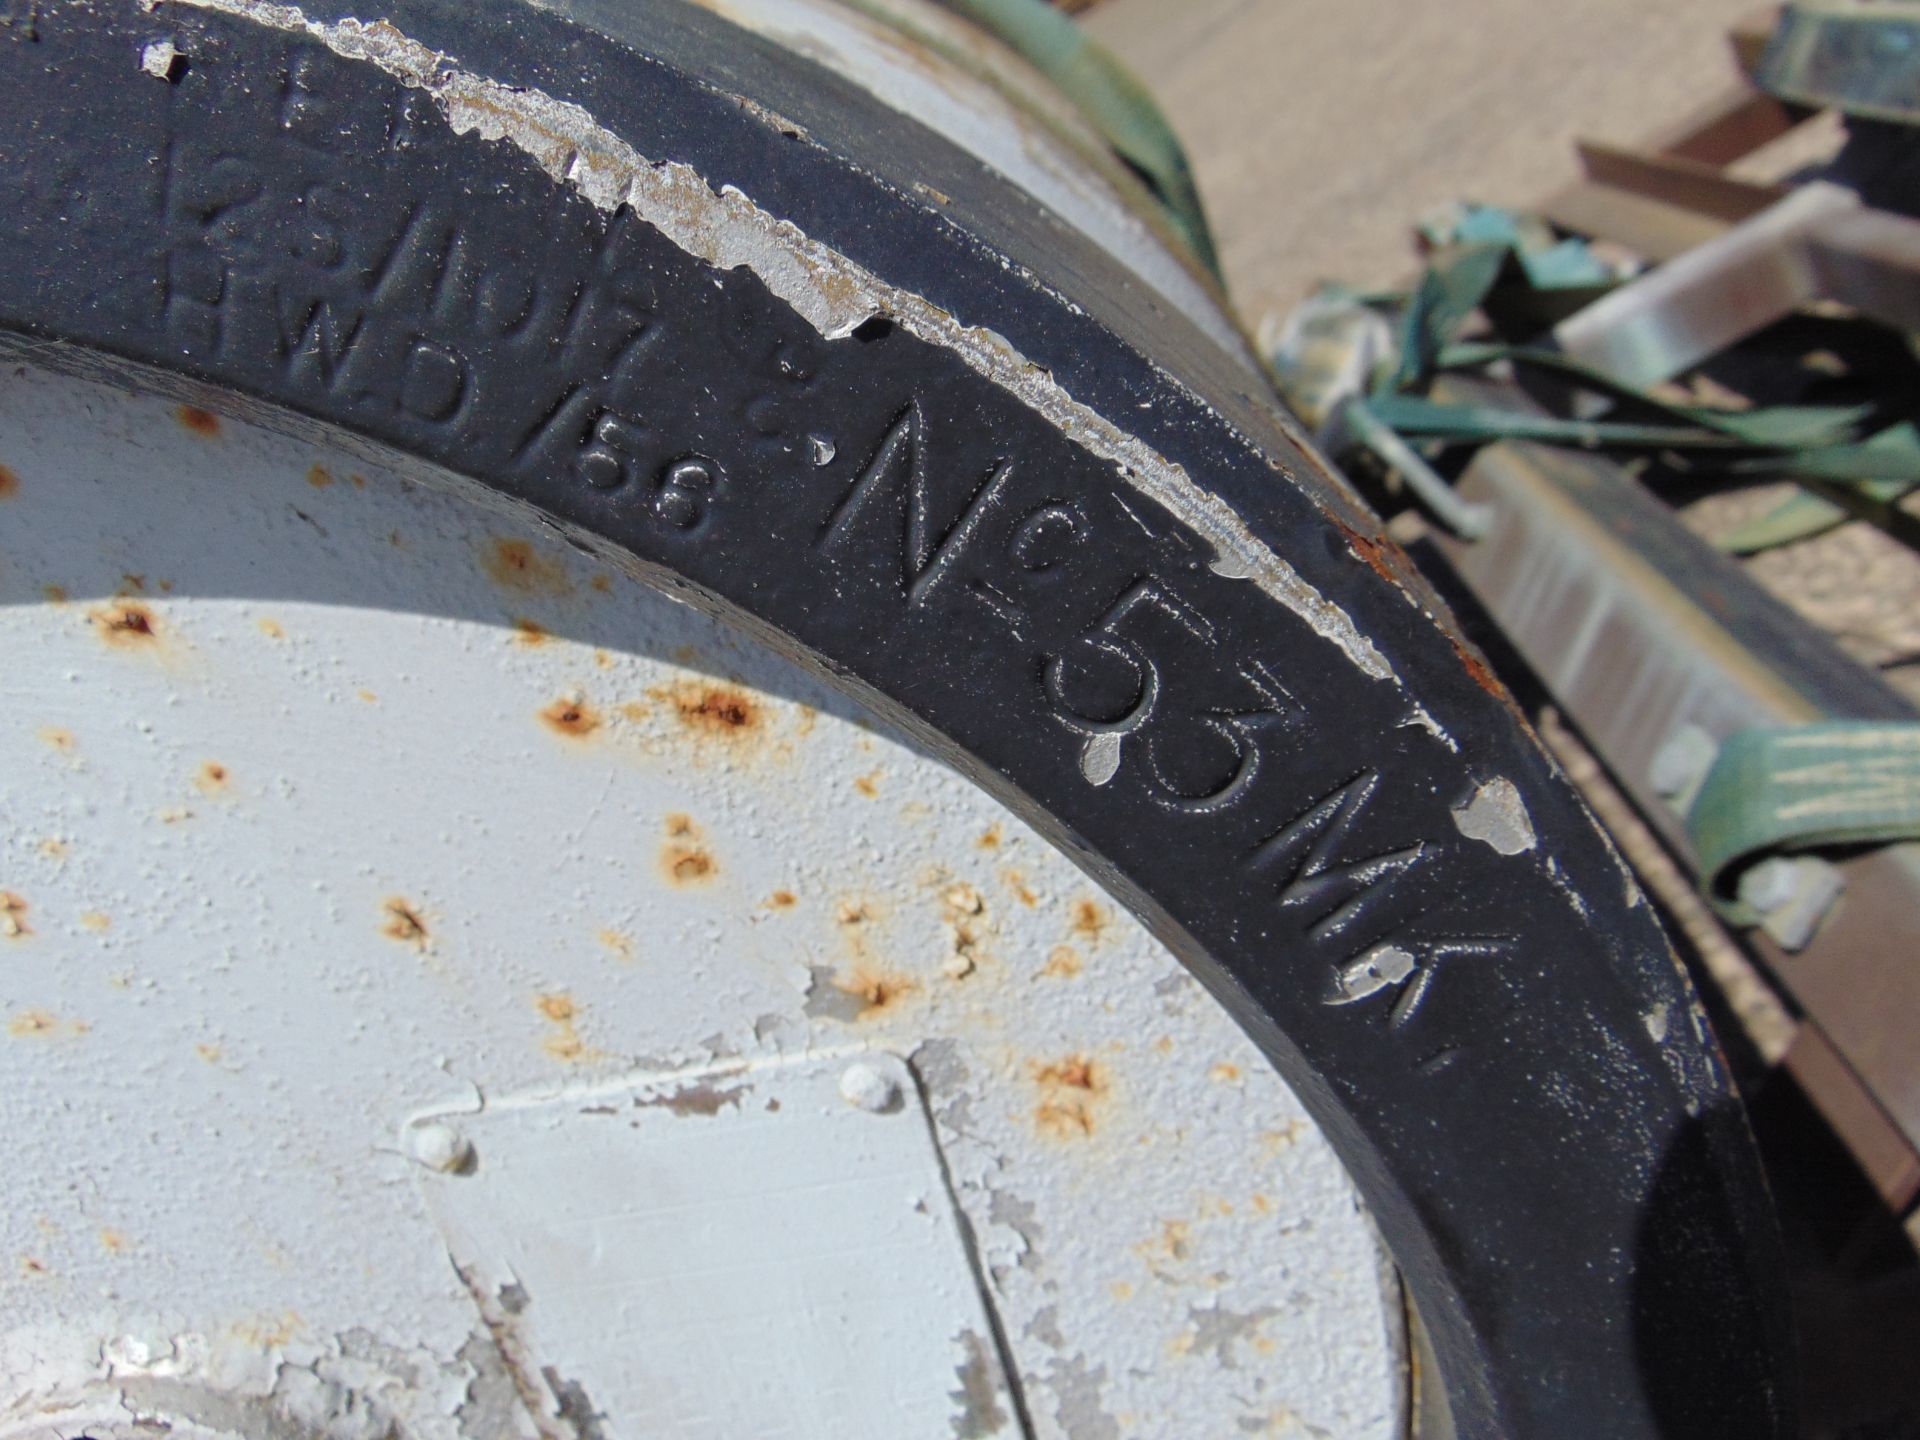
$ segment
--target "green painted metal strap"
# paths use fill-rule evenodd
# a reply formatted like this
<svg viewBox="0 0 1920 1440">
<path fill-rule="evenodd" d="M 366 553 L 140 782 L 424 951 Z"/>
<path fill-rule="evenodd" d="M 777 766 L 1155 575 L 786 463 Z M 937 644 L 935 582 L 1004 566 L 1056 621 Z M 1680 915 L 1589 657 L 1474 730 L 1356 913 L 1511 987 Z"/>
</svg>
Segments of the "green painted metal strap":
<svg viewBox="0 0 1920 1440">
<path fill-rule="evenodd" d="M 1064 13 L 1041 0 L 939 0 L 942 4 L 996 35 L 1042 73 L 1083 112 L 1111 149 L 1146 182 L 1197 259 L 1218 279 L 1221 274 L 1217 252 L 1185 152 L 1174 131 L 1143 84 L 1123 64 Z"/>
<path fill-rule="evenodd" d="M 1724 906 L 1735 907 L 1738 873 L 1766 855 L 1920 839 L 1920 724 L 1836 721 L 1781 728 L 1757 727 L 1734 732 L 1721 746 L 1689 809 L 1687 825 L 1709 893 Z"/>
</svg>

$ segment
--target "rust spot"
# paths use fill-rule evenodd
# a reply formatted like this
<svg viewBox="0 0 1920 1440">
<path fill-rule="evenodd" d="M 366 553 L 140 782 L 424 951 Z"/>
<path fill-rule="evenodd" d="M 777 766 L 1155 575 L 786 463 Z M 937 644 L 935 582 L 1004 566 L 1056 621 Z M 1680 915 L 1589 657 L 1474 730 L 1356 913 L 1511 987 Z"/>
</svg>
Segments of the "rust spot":
<svg viewBox="0 0 1920 1440">
<path fill-rule="evenodd" d="M 378 703 L 379 697 L 374 692 L 364 689 L 356 690 L 356 698 L 364 703 L 371 704 Z"/>
<path fill-rule="evenodd" d="M 430 931 L 423 912 L 412 901 L 396 895 L 385 900 L 381 906 L 385 921 L 381 932 L 390 938 L 424 950 L 430 942 Z"/>
<path fill-rule="evenodd" d="M 335 482 L 335 478 L 323 465 L 315 464 L 309 468 L 306 476 L 307 484 L 316 489 L 323 489 L 331 487 Z"/>
<path fill-rule="evenodd" d="M 19 493 L 20 481 L 17 472 L 5 465 L 0 465 L 0 500 L 12 499 Z"/>
<path fill-rule="evenodd" d="M 129 647 L 151 644 L 157 640 L 158 623 L 150 607 L 138 601 L 122 598 L 91 613 L 90 618 L 108 644 Z"/>
<path fill-rule="evenodd" d="M 349 479 L 352 486 L 357 489 L 362 489 L 366 488 L 368 482 L 363 474 L 355 472 L 350 474 Z"/>
<path fill-rule="evenodd" d="M 877 770 L 868 775 L 856 777 L 852 783 L 855 790 L 866 798 L 877 798 L 879 793 L 878 782 L 883 772 Z"/>
<path fill-rule="evenodd" d="M 58 727 L 43 727 L 36 732 L 39 739 L 53 749 L 65 753 L 70 753 L 75 749 L 76 741 L 71 731 Z"/>
<path fill-rule="evenodd" d="M 1154 1260 L 1183 1261 L 1192 1256 L 1191 1227 L 1188 1222 L 1176 1219 L 1162 1221 L 1159 1233 L 1143 1245 L 1135 1247 L 1151 1264 Z"/>
<path fill-rule="evenodd" d="M 66 603 L 69 598 L 69 593 L 63 586 L 49 583 L 43 586 L 42 591 L 43 597 L 51 604 L 60 605 Z"/>
<path fill-rule="evenodd" d="M 224 1053 L 219 1045 L 203 1042 L 195 1045 L 195 1054 L 205 1063 L 217 1065 L 224 1059 Z"/>
<path fill-rule="evenodd" d="M 534 1001 L 536 1010 L 554 1028 L 542 1039 L 541 1047 L 551 1058 L 569 1064 L 586 1062 L 599 1058 L 599 1054 L 588 1047 L 579 1033 L 578 1024 L 582 1011 L 568 992 L 556 991 L 537 994 Z"/>
<path fill-rule="evenodd" d="M 26 918 L 30 907 L 23 897 L 12 891 L 0 891 L 0 938 L 19 939 L 32 935 L 33 931 Z"/>
<path fill-rule="evenodd" d="M 270 618 L 260 618 L 256 623 L 256 627 L 262 634 L 271 639 L 278 640 L 285 638 L 285 631 L 279 622 Z"/>
<path fill-rule="evenodd" d="M 207 761 L 200 767 L 195 783 L 202 792 L 212 796 L 224 792 L 229 783 L 230 777 L 226 766 L 214 761 Z"/>
<path fill-rule="evenodd" d="M 51 1273 L 47 1263 L 37 1257 L 23 1254 L 18 1262 L 22 1276 L 28 1278 L 36 1278 L 45 1276 Z"/>
<path fill-rule="evenodd" d="M 97 911 L 85 911 L 79 917 L 79 922 L 84 929 L 96 933 L 105 933 L 111 926 L 111 918 L 104 913 Z"/>
<path fill-rule="evenodd" d="M 66 859 L 70 852 L 70 847 L 64 839 L 59 837 L 46 837 L 41 840 L 37 848 L 40 856 L 58 861 Z"/>
<path fill-rule="evenodd" d="M 1389 542 L 1379 538 L 1367 536 L 1337 521 L 1352 552 L 1381 578 L 1396 585 L 1401 584 L 1401 578 L 1390 559 L 1399 553 Z"/>
<path fill-rule="evenodd" d="M 1072 908 L 1072 931 L 1092 944 L 1098 943 L 1109 921 L 1109 916 L 1102 906 L 1089 899 L 1082 899 L 1075 902 Z"/>
<path fill-rule="evenodd" d="M 785 889 L 776 889 L 769 898 L 768 905 L 774 909 L 791 909 L 797 904 L 797 898 L 792 891 Z"/>
<path fill-rule="evenodd" d="M 234 1335 L 258 1350 L 273 1350 L 286 1346 L 305 1329 L 306 1323 L 299 1313 L 290 1310 L 281 1317 L 255 1317 L 233 1325 L 230 1330 Z"/>
<path fill-rule="evenodd" d="M 613 587 L 611 576 L 603 572 L 593 575 L 589 582 L 590 588 L 599 593 L 604 594 L 611 593 Z"/>
<path fill-rule="evenodd" d="M 834 980 L 835 988 L 861 1002 L 855 1019 L 868 1020 L 897 1010 L 918 987 L 912 979 L 904 976 L 873 971 L 863 967 L 854 971 L 849 977 Z"/>
<path fill-rule="evenodd" d="M 576 739 L 583 739 L 598 728 L 602 722 L 596 712 L 582 698 L 562 696 L 539 712 L 540 720 L 557 733 Z"/>
<path fill-rule="evenodd" d="M 216 438 L 221 432 L 221 422 L 218 416 L 202 407 L 190 405 L 179 405 L 175 412 L 177 422 L 186 430 L 203 438 Z"/>
<path fill-rule="evenodd" d="M 111 1227 L 102 1227 L 97 1234 L 103 1249 L 111 1254 L 122 1254 L 128 1247 L 128 1241 L 122 1232 Z"/>
<path fill-rule="evenodd" d="M 1080 955 L 1072 946 L 1063 944 L 1051 948 L 1042 974 L 1055 978 L 1072 978 L 1080 974 L 1083 968 Z"/>
<path fill-rule="evenodd" d="M 697 846 L 671 843 L 663 847 L 660 862 L 662 870 L 670 882 L 676 885 L 699 885 L 711 880 L 718 871 L 717 863 L 709 852 Z"/>
<path fill-rule="evenodd" d="M 942 971 L 950 979 L 961 980 L 974 973 L 980 957 L 981 935 L 977 920 L 984 912 L 984 902 L 976 888 L 963 882 L 949 886 L 942 894 L 945 922 L 943 928 L 948 939 L 949 951 L 942 964 Z"/>
<path fill-rule="evenodd" d="M 59 1022 L 56 1016 L 42 1009 L 27 1009 L 17 1012 L 8 1022 L 8 1032 L 15 1037 L 51 1036 L 59 1030 Z"/>
<path fill-rule="evenodd" d="M 1279 1130 L 1264 1132 L 1261 1137 L 1263 1151 L 1268 1158 L 1275 1156 L 1297 1144 L 1308 1132 L 1307 1122 L 1295 1117 Z"/>
<path fill-rule="evenodd" d="M 1039 1084 L 1093 1092 L 1104 1087 L 1099 1078 L 1097 1063 L 1083 1055 L 1074 1055 L 1048 1065 L 1036 1066 L 1035 1077 Z"/>
<path fill-rule="evenodd" d="M 848 900 L 842 902 L 836 909 L 836 922 L 844 926 L 851 926 L 863 924 L 871 917 L 866 904 L 859 900 Z"/>
<path fill-rule="evenodd" d="M 1012 868 L 1003 872 L 1002 879 L 1022 905 L 1031 908 L 1037 906 L 1040 896 L 1026 884 L 1023 873 Z"/>
<path fill-rule="evenodd" d="M 536 647 L 546 644 L 551 637 L 550 632 L 536 621 L 525 617 L 515 617 L 512 622 L 515 632 L 512 643 L 528 647 Z"/>
<path fill-rule="evenodd" d="M 996 824 L 989 827 L 978 838 L 976 843 L 979 848 L 986 849 L 994 849 L 1000 846 L 1002 842 L 1002 834 L 1000 826 Z"/>
<path fill-rule="evenodd" d="M 488 577 L 503 588 L 522 594 L 563 594 L 572 591 L 572 583 L 562 563 L 543 554 L 530 542 L 523 539 L 495 537 L 483 556 L 482 566 Z"/>
<path fill-rule="evenodd" d="M 147 581 L 146 576 L 132 572 L 122 572 L 122 583 L 117 593 L 124 597 L 130 595 L 144 593 L 147 588 Z"/>
<path fill-rule="evenodd" d="M 636 958 L 635 943 L 632 937 L 620 931 L 610 928 L 598 931 L 597 939 L 621 964 L 632 964 Z"/>
<path fill-rule="evenodd" d="M 632 723 L 639 723 L 644 721 L 652 715 L 652 707 L 643 702 L 624 702 L 618 706 L 618 712 L 622 718 Z"/>
<path fill-rule="evenodd" d="M 984 909 L 984 902 L 977 889 L 967 883 L 958 883 L 949 887 L 942 895 L 942 903 L 952 910 L 962 914 L 971 915 L 981 914 Z"/>
<path fill-rule="evenodd" d="M 1209 1079 L 1216 1083 L 1229 1084 L 1239 1084 L 1243 1074 L 1236 1065 L 1226 1062 L 1218 1062 L 1209 1069 Z"/>
<path fill-rule="evenodd" d="M 1086 1055 L 1077 1054 L 1046 1064 L 1035 1063 L 1032 1067 L 1033 1077 L 1042 1094 L 1034 1112 L 1035 1126 L 1044 1134 L 1063 1139 L 1089 1138 L 1096 1129 L 1096 1106 L 1108 1091 L 1108 1080 L 1103 1067 Z"/>
<path fill-rule="evenodd" d="M 741 736 L 757 727 L 760 719 L 759 710 L 753 698 L 743 691 L 717 682 L 699 681 L 681 681 L 648 691 L 651 698 L 670 705 L 683 725 L 694 732 L 725 738 Z"/>
<path fill-rule="evenodd" d="M 1449 636 L 1458 660 L 1469 676 L 1483 690 L 1512 707 L 1513 703 L 1505 687 L 1476 652 L 1460 640 Z"/>
<path fill-rule="evenodd" d="M 670 812 L 663 817 L 664 832 L 671 838 L 683 838 L 697 836 L 698 829 L 691 817 L 683 812 Z"/>
</svg>

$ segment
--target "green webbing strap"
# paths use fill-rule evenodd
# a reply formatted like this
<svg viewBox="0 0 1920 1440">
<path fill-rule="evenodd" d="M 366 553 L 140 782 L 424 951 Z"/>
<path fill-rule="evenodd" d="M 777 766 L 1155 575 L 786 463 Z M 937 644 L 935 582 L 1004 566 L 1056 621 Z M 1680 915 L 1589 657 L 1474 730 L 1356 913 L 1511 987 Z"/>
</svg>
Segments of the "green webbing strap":
<svg viewBox="0 0 1920 1440">
<path fill-rule="evenodd" d="M 1109 52 L 1093 41 L 1072 19 L 1043 0 L 939 0 L 1000 38 L 1043 74 L 1082 111 L 1111 149 L 1146 181 L 1193 254 L 1217 279 L 1221 275 L 1218 258 L 1186 154 L 1168 122 L 1142 83 Z"/>
<path fill-rule="evenodd" d="M 1782 728 L 1755 727 L 1739 731 L 1724 740 L 1688 811 L 1688 828 L 1710 894 L 1726 909 L 1737 912 L 1736 884 L 1740 871 L 1767 854 L 1920 839 L 1920 723 L 1837 721 Z"/>
</svg>

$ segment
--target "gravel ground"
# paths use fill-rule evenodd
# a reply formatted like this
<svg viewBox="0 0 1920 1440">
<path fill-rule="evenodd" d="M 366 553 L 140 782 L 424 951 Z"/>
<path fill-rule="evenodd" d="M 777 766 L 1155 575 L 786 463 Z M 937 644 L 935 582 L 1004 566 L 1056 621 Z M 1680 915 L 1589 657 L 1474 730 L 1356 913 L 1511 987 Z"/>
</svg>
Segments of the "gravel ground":
<svg viewBox="0 0 1920 1440">
<path fill-rule="evenodd" d="M 1738 79 L 1724 33 L 1756 9 L 1756 0 L 1284 0 L 1103 0 L 1082 21 L 1149 83 L 1189 148 L 1219 239 L 1230 285 L 1251 324 L 1290 307 L 1323 278 L 1374 282 L 1408 271 L 1410 226 L 1427 209 L 1461 198 L 1524 206 L 1572 177 L 1575 135 L 1628 140 L 1674 122 Z"/>
</svg>

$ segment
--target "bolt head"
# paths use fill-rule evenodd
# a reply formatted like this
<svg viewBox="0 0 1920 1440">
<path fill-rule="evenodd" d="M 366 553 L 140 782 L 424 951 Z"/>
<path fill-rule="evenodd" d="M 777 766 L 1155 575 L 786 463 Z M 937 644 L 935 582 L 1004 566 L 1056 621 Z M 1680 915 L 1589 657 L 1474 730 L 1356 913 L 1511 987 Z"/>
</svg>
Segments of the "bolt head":
<svg viewBox="0 0 1920 1440">
<path fill-rule="evenodd" d="M 889 1113 L 899 1108 L 901 1103 L 900 1089 L 896 1082 L 873 1066 L 864 1062 L 856 1062 L 847 1067 L 840 1078 L 839 1089 L 843 1098 L 858 1109 L 871 1113 Z"/>
<path fill-rule="evenodd" d="M 449 1125 L 435 1123 L 416 1127 L 409 1137 L 409 1150 L 416 1162 L 431 1170 L 445 1174 L 461 1174 L 471 1170 L 476 1156 L 471 1141 Z"/>
</svg>

